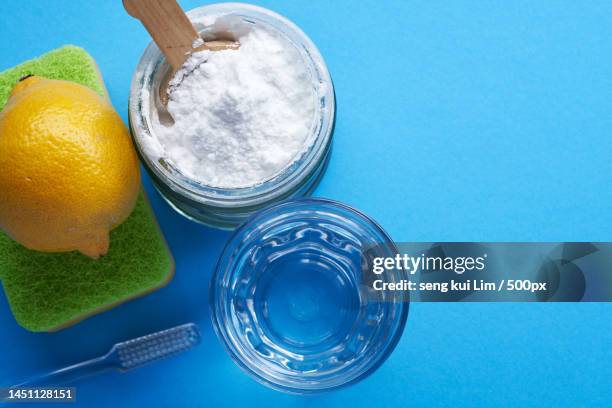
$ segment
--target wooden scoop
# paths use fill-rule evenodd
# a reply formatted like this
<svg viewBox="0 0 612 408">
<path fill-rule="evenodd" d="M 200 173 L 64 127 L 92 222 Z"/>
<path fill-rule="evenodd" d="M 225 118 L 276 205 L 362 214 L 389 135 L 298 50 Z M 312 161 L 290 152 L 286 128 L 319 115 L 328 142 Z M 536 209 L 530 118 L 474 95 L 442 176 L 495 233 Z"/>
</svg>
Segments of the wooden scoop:
<svg viewBox="0 0 612 408">
<path fill-rule="evenodd" d="M 204 50 L 216 51 L 232 49 L 236 49 L 241 45 L 237 42 L 224 40 L 216 40 L 203 42 L 200 36 L 176 0 L 123 0 L 124 9 L 132 16 L 140 20 L 151 36 L 158 47 L 165 56 L 172 69 L 170 76 L 160 87 L 159 93 L 162 104 L 166 107 L 168 98 L 167 89 L 169 81 L 185 62 L 193 52 Z"/>
</svg>

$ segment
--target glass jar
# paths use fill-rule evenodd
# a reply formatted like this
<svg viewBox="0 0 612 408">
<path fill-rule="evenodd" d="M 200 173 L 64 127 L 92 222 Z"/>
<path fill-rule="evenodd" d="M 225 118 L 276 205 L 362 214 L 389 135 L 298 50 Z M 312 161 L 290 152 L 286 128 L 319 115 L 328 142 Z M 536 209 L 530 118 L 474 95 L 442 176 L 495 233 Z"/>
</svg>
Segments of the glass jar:
<svg viewBox="0 0 612 408">
<path fill-rule="evenodd" d="M 297 199 L 275 205 L 256 214 L 234 232 L 218 261 L 211 283 L 209 298 L 214 329 L 229 354 L 244 371 L 263 384 L 286 392 L 304 394 L 333 390 L 359 381 L 375 371 L 393 351 L 404 329 L 409 307 L 408 296 L 404 292 L 374 291 L 373 278 L 386 282 L 401 282 L 406 278 L 404 270 L 394 269 L 385 270 L 381 275 L 373 275 L 370 268 L 377 257 L 394 258 L 398 252 L 390 238 L 379 225 L 365 215 L 343 204 L 324 199 Z"/>
<path fill-rule="evenodd" d="M 223 3 L 199 7 L 186 13 L 205 40 L 231 37 L 232 32 L 215 32 L 215 28 L 207 24 L 211 16 L 231 17 L 245 26 L 257 25 L 278 31 L 296 47 L 309 71 L 316 91 L 315 109 L 310 146 L 287 167 L 278 174 L 257 185 L 241 188 L 217 188 L 200 183 L 181 174 L 172 163 L 151 153 L 150 147 L 155 141 L 154 132 L 154 121 L 160 121 L 159 98 L 159 87 L 168 77 L 170 69 L 158 47 L 153 42 L 147 47 L 136 69 L 131 86 L 129 105 L 129 119 L 132 136 L 142 161 L 155 186 L 165 200 L 177 211 L 192 220 L 220 228 L 233 229 L 253 213 L 276 202 L 291 198 L 309 195 L 318 183 L 325 170 L 330 154 L 335 114 L 335 99 L 332 81 L 322 57 L 313 43 L 297 26 L 282 16 L 260 7 L 238 3 Z"/>
</svg>

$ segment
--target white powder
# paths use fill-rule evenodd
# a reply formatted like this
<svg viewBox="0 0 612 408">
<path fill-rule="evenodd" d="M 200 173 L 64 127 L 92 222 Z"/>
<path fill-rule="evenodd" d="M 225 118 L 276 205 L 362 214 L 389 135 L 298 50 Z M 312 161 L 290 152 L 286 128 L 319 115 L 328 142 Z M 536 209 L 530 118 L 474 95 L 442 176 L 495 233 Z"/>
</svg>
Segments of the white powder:
<svg viewBox="0 0 612 408">
<path fill-rule="evenodd" d="M 186 176 L 209 186 L 228 188 L 253 186 L 272 178 L 300 157 L 312 143 L 317 90 L 302 56 L 287 39 L 275 31 L 253 27 L 239 36 L 240 46 L 238 50 L 196 52 L 192 55 L 170 83 L 168 109 L 175 122 L 172 126 L 156 125 L 154 135 L 162 150 L 161 154 Z"/>
</svg>

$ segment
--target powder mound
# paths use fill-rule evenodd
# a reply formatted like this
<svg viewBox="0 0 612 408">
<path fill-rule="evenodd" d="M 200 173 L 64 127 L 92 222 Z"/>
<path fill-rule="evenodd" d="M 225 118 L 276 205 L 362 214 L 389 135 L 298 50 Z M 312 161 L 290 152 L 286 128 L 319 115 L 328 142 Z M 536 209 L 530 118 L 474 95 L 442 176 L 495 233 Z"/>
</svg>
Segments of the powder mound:
<svg viewBox="0 0 612 408">
<path fill-rule="evenodd" d="M 168 109 L 175 122 L 171 127 L 158 126 L 155 133 L 166 157 L 186 176 L 212 187 L 233 188 L 253 186 L 272 178 L 295 161 L 311 144 L 316 101 L 316 89 L 304 60 L 296 48 L 279 33 L 261 28 L 254 28 L 239 38 L 241 46 L 238 50 L 214 51 L 201 51 L 192 55 L 170 83 Z"/>
</svg>

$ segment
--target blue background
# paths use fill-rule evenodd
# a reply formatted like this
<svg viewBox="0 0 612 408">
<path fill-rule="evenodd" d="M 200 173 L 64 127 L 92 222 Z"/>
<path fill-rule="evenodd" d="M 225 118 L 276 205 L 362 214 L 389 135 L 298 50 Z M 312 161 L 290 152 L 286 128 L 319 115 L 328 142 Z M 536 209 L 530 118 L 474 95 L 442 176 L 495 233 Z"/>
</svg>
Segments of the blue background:
<svg viewBox="0 0 612 408">
<path fill-rule="evenodd" d="M 397 241 L 582 241 L 611 241 L 612 13 L 611 1 L 318 1 L 266 1 L 257 3 L 285 15 L 298 24 L 320 48 L 335 81 L 338 106 L 333 156 L 328 171 L 315 194 L 352 204 L 378 220 Z M 144 181 L 177 263 L 177 274 L 168 287 L 55 334 L 31 334 L 16 326 L 4 298 L 0 294 L 0 384 L 9 384 L 33 373 L 102 354 L 115 342 L 188 321 L 200 323 L 205 344 L 190 352 L 126 374 L 110 373 L 77 383 L 79 400 L 82 406 L 171 406 L 253 406 L 444 406 L 540 405 L 545 406 L 610 406 L 612 402 L 612 304 L 413 304 L 404 335 L 392 356 L 376 373 L 358 385 L 323 396 L 305 397 L 286 395 L 266 389 L 243 374 L 226 355 L 212 332 L 207 305 L 207 288 L 211 270 L 228 234 L 191 223 L 173 212 Z M 130 77 L 149 38 L 143 28 L 123 11 L 120 0 L 77 1 L 71 0 L 3 1 L 0 29 L 0 69 L 5 69 L 67 43 L 83 46 L 97 59 L 116 108 L 126 120 Z M 180 1 L 186 9 L 202 4 L 198 1 Z"/>
</svg>

